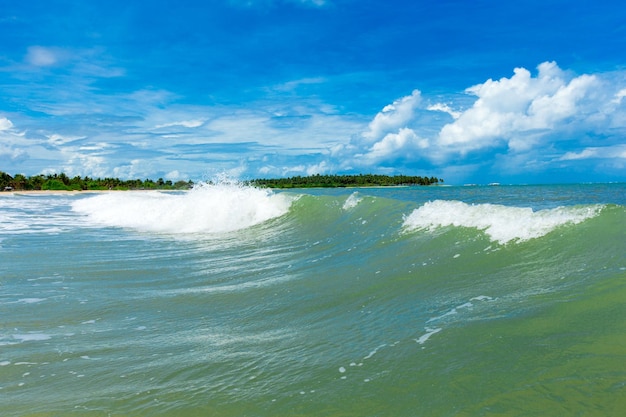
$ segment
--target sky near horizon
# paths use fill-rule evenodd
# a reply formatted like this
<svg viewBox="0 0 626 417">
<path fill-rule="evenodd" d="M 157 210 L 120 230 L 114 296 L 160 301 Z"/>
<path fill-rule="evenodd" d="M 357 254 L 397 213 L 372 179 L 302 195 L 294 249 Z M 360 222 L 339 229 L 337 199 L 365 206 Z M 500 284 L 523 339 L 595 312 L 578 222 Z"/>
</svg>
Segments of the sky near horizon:
<svg viewBox="0 0 626 417">
<path fill-rule="evenodd" d="M 30 175 L 66 172 L 70 176 L 208 180 L 220 175 L 243 179 L 319 174 L 375 173 L 437 176 L 452 184 L 475 183 L 537 183 L 626 181 L 626 6 L 617 1 L 594 1 L 392 0 L 285 0 L 21 1 L 0 0 L 0 171 Z"/>
</svg>

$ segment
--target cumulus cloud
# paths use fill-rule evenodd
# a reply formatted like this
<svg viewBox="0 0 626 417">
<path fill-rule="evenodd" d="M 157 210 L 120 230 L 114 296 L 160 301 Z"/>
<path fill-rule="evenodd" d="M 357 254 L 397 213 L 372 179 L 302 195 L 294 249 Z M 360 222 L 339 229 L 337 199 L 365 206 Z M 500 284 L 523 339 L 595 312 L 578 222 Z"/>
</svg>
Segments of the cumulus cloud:
<svg viewBox="0 0 626 417">
<path fill-rule="evenodd" d="M 307 175 L 311 175 L 322 174 L 328 172 L 329 168 L 328 164 L 326 161 L 322 161 L 318 164 L 311 165 L 306 168 L 306 171 Z"/>
<path fill-rule="evenodd" d="M 418 90 L 414 90 L 411 95 L 403 97 L 384 107 L 374 118 L 368 125 L 368 130 L 361 135 L 371 144 L 388 133 L 394 132 L 406 126 L 413 119 L 415 110 L 421 102 L 421 92 Z"/>
<path fill-rule="evenodd" d="M 371 163 L 383 163 L 390 160 L 403 159 L 413 157 L 416 150 L 429 148 L 428 140 L 420 138 L 412 129 L 404 127 L 399 129 L 397 133 L 388 133 L 379 141 L 374 144 L 363 157 Z"/>
<path fill-rule="evenodd" d="M 536 132 L 562 128 L 568 118 L 587 118 L 586 110 L 600 84 L 596 76 L 584 75 L 571 78 L 553 62 L 546 62 L 538 66 L 538 76 L 532 77 L 529 71 L 523 68 L 516 68 L 512 77 L 495 81 L 490 79 L 484 83 L 468 88 L 466 92 L 477 97 L 472 107 L 465 111 L 453 122 L 443 126 L 437 139 L 439 145 L 462 154 L 473 150 L 505 144 L 515 149 L 522 149 L 533 144 L 524 144 L 523 137 L 532 142 Z"/>
<path fill-rule="evenodd" d="M 2 117 L 1 119 L 0 117 L 0 131 L 3 131 L 11 129 L 13 127 L 13 123 L 7 118 L 6 117 Z"/>
<path fill-rule="evenodd" d="M 554 169 L 554 161 L 572 161 L 602 158 L 622 158 L 624 154 L 623 139 L 626 134 L 626 90 L 624 73 L 575 74 L 561 69 L 555 62 L 543 62 L 537 68 L 536 75 L 524 68 L 514 68 L 512 76 L 495 80 L 491 79 L 465 89 L 465 98 L 473 97 L 473 102 L 461 101 L 454 95 L 444 102 L 431 101 L 415 89 L 411 95 L 396 100 L 373 117 L 366 130 L 347 144 L 331 148 L 331 155 L 342 160 L 342 165 L 374 166 L 386 163 L 397 163 L 400 170 L 402 166 L 429 166 L 443 169 L 452 164 L 476 168 L 490 166 L 493 170 L 515 172 Z"/>
<path fill-rule="evenodd" d="M 75 176 L 77 175 L 84 176 L 106 177 L 108 171 L 106 161 L 104 157 L 85 154 L 74 152 L 70 152 L 62 170 L 69 176 Z"/>
</svg>

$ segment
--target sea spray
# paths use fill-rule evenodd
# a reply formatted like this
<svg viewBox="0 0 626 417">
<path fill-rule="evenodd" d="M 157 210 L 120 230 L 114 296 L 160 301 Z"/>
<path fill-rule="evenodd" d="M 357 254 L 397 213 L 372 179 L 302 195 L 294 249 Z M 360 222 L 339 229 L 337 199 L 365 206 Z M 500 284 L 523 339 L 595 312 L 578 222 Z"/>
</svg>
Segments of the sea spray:
<svg viewBox="0 0 626 417">
<path fill-rule="evenodd" d="M 71 205 L 74 211 L 88 216 L 92 222 L 100 225 L 129 228 L 141 231 L 177 234 L 196 233 L 223 233 L 244 229 L 283 215 L 289 211 L 293 198 L 283 194 L 276 194 L 269 190 L 229 182 L 214 184 L 200 183 L 188 192 L 176 193 L 135 191 L 106 193 L 76 201 Z"/>
<path fill-rule="evenodd" d="M 347 198 L 342 207 L 343 210 L 349 210 L 355 208 L 362 200 L 358 192 L 354 192 Z"/>
</svg>

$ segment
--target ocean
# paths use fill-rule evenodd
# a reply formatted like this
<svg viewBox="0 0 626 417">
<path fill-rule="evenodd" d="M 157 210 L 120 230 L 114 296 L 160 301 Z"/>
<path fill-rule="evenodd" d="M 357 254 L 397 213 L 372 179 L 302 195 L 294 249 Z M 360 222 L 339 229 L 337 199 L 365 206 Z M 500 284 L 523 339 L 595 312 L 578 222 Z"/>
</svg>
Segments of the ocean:
<svg viewBox="0 0 626 417">
<path fill-rule="evenodd" d="M 263 190 L 234 183 L 200 185 L 188 192 L 0 193 L 0 416 L 396 416 L 620 416 L 626 409 L 626 184 L 457 186 L 330 189 Z"/>
</svg>

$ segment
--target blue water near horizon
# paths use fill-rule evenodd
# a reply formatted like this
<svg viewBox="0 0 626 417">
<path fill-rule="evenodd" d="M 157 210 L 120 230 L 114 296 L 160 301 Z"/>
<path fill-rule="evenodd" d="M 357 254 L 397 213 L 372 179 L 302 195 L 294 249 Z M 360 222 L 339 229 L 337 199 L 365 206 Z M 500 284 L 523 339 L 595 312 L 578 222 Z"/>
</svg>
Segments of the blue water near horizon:
<svg viewBox="0 0 626 417">
<path fill-rule="evenodd" d="M 269 191 L 235 184 L 216 184 L 181 193 L 142 192 L 0 195 L 0 414 L 4 416 L 286 416 L 503 416 L 619 415 L 626 405 L 626 184 L 568 184 L 564 185 L 408 187 Z"/>
</svg>

